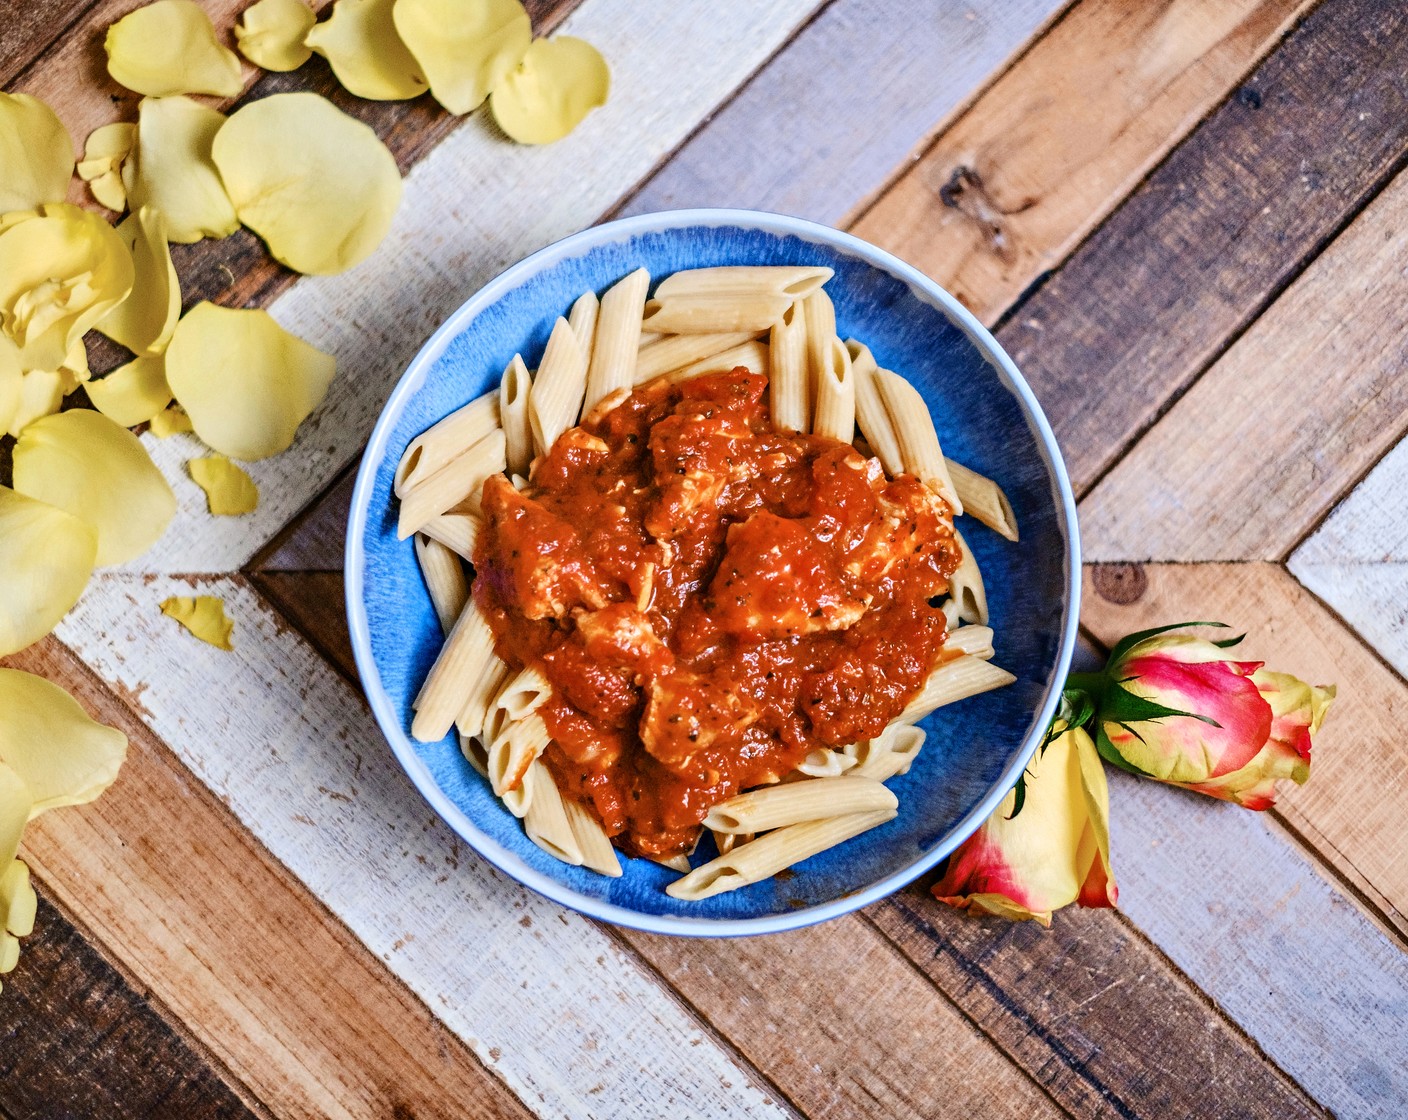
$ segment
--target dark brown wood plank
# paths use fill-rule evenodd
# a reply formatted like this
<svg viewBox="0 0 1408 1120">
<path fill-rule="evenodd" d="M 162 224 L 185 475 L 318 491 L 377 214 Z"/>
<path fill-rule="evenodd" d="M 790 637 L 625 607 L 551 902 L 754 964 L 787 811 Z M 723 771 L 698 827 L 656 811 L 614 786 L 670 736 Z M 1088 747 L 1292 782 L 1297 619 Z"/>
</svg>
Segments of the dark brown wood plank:
<svg viewBox="0 0 1408 1120">
<path fill-rule="evenodd" d="M 0 39 L 0 88 L 5 88 L 27 67 L 43 56 L 45 52 L 96 0 L 11 0 L 0 14 L 4 29 Z"/>
<path fill-rule="evenodd" d="M 251 581 L 279 612 L 310 640 L 322 655 L 355 683 L 358 678 L 346 620 L 343 574 L 335 571 L 264 571 L 250 573 Z"/>
<path fill-rule="evenodd" d="M 19 966 L 7 976 L 0 1000 L 0 1112 L 14 1120 L 66 1117 L 145 1120 L 243 1120 L 264 1114 L 251 1111 L 209 1058 L 178 1034 L 149 995 L 136 989 L 51 902 L 44 887 L 39 884 L 39 905 L 34 934 L 24 940 Z"/>
<path fill-rule="evenodd" d="M 1408 7 L 1376 0 L 1325 0 L 1228 101 L 1190 136 L 1048 282 L 1011 313 L 997 335 L 1034 387 L 1056 430 L 1077 488 L 1083 491 L 1203 372 L 1394 174 L 1408 149 Z"/>
</svg>

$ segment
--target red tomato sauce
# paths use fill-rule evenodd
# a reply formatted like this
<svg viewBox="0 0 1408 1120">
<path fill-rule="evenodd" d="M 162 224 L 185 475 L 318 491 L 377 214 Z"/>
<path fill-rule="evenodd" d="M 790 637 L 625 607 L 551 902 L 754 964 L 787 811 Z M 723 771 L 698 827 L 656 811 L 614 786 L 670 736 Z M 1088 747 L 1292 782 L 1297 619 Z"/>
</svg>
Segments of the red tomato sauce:
<svg viewBox="0 0 1408 1120">
<path fill-rule="evenodd" d="M 474 592 L 494 631 L 498 653 L 510 666 L 540 665 L 555 691 L 541 712 L 553 739 L 543 758 L 564 794 L 592 808 L 623 851 L 656 859 L 692 849 L 707 809 L 742 790 L 776 782 L 815 748 L 838 747 L 879 733 L 918 691 L 943 653 L 945 618 L 937 604 L 960 557 L 946 503 L 912 476 L 887 480 L 878 462 L 831 438 L 772 431 L 764 378 L 741 368 L 673 384 L 661 379 L 634 392 L 621 405 L 566 432 L 535 465 L 531 485 L 520 493 L 503 475 L 490 478 L 483 490 L 485 525 L 476 547 Z"/>
</svg>

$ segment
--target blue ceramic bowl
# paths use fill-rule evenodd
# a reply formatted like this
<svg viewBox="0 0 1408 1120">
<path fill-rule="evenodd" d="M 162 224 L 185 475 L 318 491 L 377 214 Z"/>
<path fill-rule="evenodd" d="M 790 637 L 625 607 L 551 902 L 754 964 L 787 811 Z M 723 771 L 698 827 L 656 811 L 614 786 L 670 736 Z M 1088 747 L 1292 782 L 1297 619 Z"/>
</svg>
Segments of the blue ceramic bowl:
<svg viewBox="0 0 1408 1120">
<path fill-rule="evenodd" d="M 437 812 L 481 855 L 513 878 L 558 902 L 605 921 L 657 932 L 721 937 L 795 929 L 855 910 L 895 890 L 944 859 L 991 813 L 1022 771 L 1053 713 L 1072 653 L 1078 612 L 1079 552 L 1073 496 L 1055 439 L 1028 385 L 989 333 L 947 292 L 891 255 L 846 234 L 795 218 L 746 211 L 698 210 L 643 215 L 591 228 L 546 248 L 507 270 L 462 306 L 426 344 L 395 388 L 372 434 L 355 487 L 346 552 L 347 602 L 355 658 L 375 717 L 411 779 Z M 985 574 L 999 663 L 1017 675 L 1016 685 L 941 709 L 923 722 L 929 737 L 910 773 L 891 782 L 901 805 L 896 820 L 800 864 L 795 873 L 697 903 L 674 900 L 663 889 L 676 874 L 644 860 L 626 860 L 624 877 L 613 880 L 557 862 L 538 849 L 461 756 L 453 737 L 421 745 L 410 737 L 411 702 L 439 650 L 441 635 L 409 541 L 397 541 L 391 489 L 395 464 L 414 435 L 495 384 L 515 351 L 534 367 L 555 319 L 585 290 L 601 291 L 642 264 L 656 277 L 713 264 L 803 264 L 829 265 L 839 333 L 866 341 L 880 364 L 910 378 L 929 402 L 946 454 L 1000 481 L 1014 505 L 1022 540 L 1013 545 L 975 522 L 963 528 Z M 694 862 L 708 858 L 706 839 Z"/>
</svg>

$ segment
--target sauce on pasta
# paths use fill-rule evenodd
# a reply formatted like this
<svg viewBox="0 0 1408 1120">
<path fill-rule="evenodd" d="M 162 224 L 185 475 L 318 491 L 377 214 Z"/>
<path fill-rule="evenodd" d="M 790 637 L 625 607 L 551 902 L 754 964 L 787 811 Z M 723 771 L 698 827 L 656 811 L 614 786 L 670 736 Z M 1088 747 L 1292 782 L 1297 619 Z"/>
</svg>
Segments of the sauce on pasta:
<svg viewBox="0 0 1408 1120">
<path fill-rule="evenodd" d="M 887 480 L 877 461 L 832 438 L 772 431 L 765 378 L 741 368 L 673 384 L 663 379 L 638 389 L 613 410 L 566 431 L 537 463 L 531 484 L 521 492 L 501 474 L 488 478 L 481 499 L 486 522 L 476 547 L 474 593 L 494 633 L 497 653 L 511 666 L 539 665 L 554 687 L 553 697 L 540 712 L 553 739 L 542 758 L 565 796 L 591 807 L 623 851 L 660 859 L 692 849 L 708 808 L 744 789 L 776 782 L 814 749 L 837 747 L 877 734 L 900 712 L 945 655 L 945 615 L 936 605 L 960 557 L 946 503 L 911 475 Z"/>
</svg>

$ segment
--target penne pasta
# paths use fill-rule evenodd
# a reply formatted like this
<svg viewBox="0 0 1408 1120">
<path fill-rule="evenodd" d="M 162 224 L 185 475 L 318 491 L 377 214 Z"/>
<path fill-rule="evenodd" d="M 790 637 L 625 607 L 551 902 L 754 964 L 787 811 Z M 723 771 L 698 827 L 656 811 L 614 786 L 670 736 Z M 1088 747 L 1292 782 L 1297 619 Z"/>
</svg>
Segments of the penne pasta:
<svg viewBox="0 0 1408 1120">
<path fill-rule="evenodd" d="M 540 668 L 528 666 L 510 675 L 493 699 L 485 718 L 485 736 L 491 739 L 497 736 L 508 724 L 519 721 L 536 712 L 552 696 L 552 687 Z"/>
<path fill-rule="evenodd" d="M 588 358 L 568 320 L 560 316 L 555 323 L 534 380 L 529 405 L 529 418 L 535 452 L 539 455 L 546 454 L 561 433 L 576 424 L 584 397 Z"/>
<path fill-rule="evenodd" d="M 526 833 L 530 840 L 556 859 L 578 867 L 583 861 L 582 853 L 566 811 L 564 801 L 550 774 L 541 762 L 534 762 L 532 768 L 531 791 L 523 819 Z"/>
<path fill-rule="evenodd" d="M 921 395 L 904 379 L 891 371 L 880 369 L 876 375 L 878 386 L 899 445 L 904 470 L 916 476 L 947 501 L 955 517 L 963 513 L 963 508 L 954 489 L 932 419 Z"/>
<path fill-rule="evenodd" d="M 642 268 L 635 271 L 610 288 L 601 301 L 588 369 L 583 407 L 585 412 L 616 389 L 628 389 L 633 385 L 644 304 L 650 280 L 649 272 Z"/>
<path fill-rule="evenodd" d="M 411 442 L 403 454 L 394 477 L 394 492 L 399 499 L 410 489 L 435 473 L 470 447 L 500 427 L 498 396 L 496 391 L 481 396 L 438 422 Z"/>
<path fill-rule="evenodd" d="M 723 833 L 761 832 L 802 822 L 862 812 L 897 809 L 896 795 L 879 783 L 863 777 L 842 776 L 834 778 L 820 778 L 774 785 L 740 794 L 712 807 L 703 820 L 704 827 Z"/>
<path fill-rule="evenodd" d="M 770 335 L 770 372 L 769 400 L 773 426 L 780 431 L 809 432 L 811 416 L 811 395 L 806 363 L 806 322 L 804 305 L 799 302 L 791 305 L 773 326 Z"/>
<path fill-rule="evenodd" d="M 443 632 L 447 635 L 462 612 L 469 595 L 468 583 L 459 556 L 438 541 L 417 534 L 415 541 L 416 555 L 430 598 Z"/>
<path fill-rule="evenodd" d="M 700 866 L 665 888 L 672 897 L 688 900 L 703 899 L 757 882 L 894 818 L 896 811 L 891 809 L 857 813 L 791 825 L 760 836 L 748 843 L 736 846 L 730 852 Z"/>
<path fill-rule="evenodd" d="M 463 502 L 468 502 L 471 509 L 477 511 L 480 492 L 484 482 L 491 474 L 503 472 L 506 465 L 506 438 L 502 429 L 495 429 L 457 457 L 449 461 L 434 474 L 420 481 L 402 495 L 398 523 L 398 538 L 403 539 L 420 530 L 431 520 Z"/>
<path fill-rule="evenodd" d="M 1008 540 L 1016 542 L 1019 538 L 1015 514 L 1004 491 L 992 480 L 967 468 L 951 459 L 946 459 L 946 465 L 965 514 L 970 515 Z"/>
<path fill-rule="evenodd" d="M 852 361 L 852 375 L 855 392 L 856 422 L 865 440 L 888 474 L 894 477 L 904 472 L 904 464 L 897 437 L 880 393 L 877 376 L 878 368 L 869 348 L 853 339 L 845 342 Z"/>
<path fill-rule="evenodd" d="M 993 641 L 994 631 L 986 625 L 964 625 L 954 628 L 948 635 L 944 646 L 945 651 L 954 650 L 987 660 L 992 658 L 994 651 Z"/>
<path fill-rule="evenodd" d="M 950 578 L 950 589 L 952 597 L 957 606 L 959 618 L 967 622 L 987 625 L 989 614 L 985 586 L 978 563 L 962 534 L 955 530 L 955 536 L 962 551 L 962 559 Z"/>
<path fill-rule="evenodd" d="M 833 275 L 833 270 L 823 266 L 727 266 L 680 270 L 663 279 L 657 287 L 656 298 L 662 301 L 669 299 L 721 298 L 739 296 L 782 299 L 791 302 L 806 298 L 823 286 Z"/>
<path fill-rule="evenodd" d="M 493 636 L 488 623 L 474 599 L 470 597 L 447 638 L 415 702 L 416 714 L 412 724 L 412 735 L 421 742 L 437 742 L 448 733 L 464 703 L 464 697 L 488 665 L 497 660 L 493 645 Z"/>
<path fill-rule="evenodd" d="M 840 751 L 832 750 L 818 749 L 809 752 L 802 762 L 796 768 L 797 772 L 810 777 L 837 777 L 856 765 L 856 760 Z"/>
<path fill-rule="evenodd" d="M 968 654 L 941 665 L 932 672 L 921 691 L 903 710 L 896 722 L 915 723 L 940 707 L 975 695 L 1014 683 L 1015 676 L 988 661 Z"/>
<path fill-rule="evenodd" d="M 575 301 L 568 315 L 568 322 L 585 358 L 589 361 L 593 349 L 597 324 L 599 317 L 600 303 L 594 292 L 587 291 Z"/>
<path fill-rule="evenodd" d="M 616 852 L 600 823 L 587 807 L 576 801 L 563 799 L 563 806 L 580 854 L 582 865 L 601 874 L 614 878 L 622 876 L 622 869 Z"/>
<path fill-rule="evenodd" d="M 473 737 L 458 732 L 458 741 L 462 755 L 474 770 L 482 777 L 487 778 L 487 755 L 480 741 Z"/>
<path fill-rule="evenodd" d="M 806 359 L 811 397 L 815 408 L 821 372 L 829 361 L 828 354 L 832 339 L 836 334 L 834 306 L 830 298 L 824 290 L 819 288 L 805 298 Z"/>
<path fill-rule="evenodd" d="M 761 341 L 749 341 L 731 349 L 695 362 L 679 369 L 670 371 L 663 376 L 672 382 L 683 381 L 705 373 L 731 370 L 741 365 L 754 373 L 769 374 L 770 349 Z"/>
<path fill-rule="evenodd" d="M 479 514 L 470 510 L 464 502 L 445 513 L 433 518 L 420 528 L 420 533 L 441 544 L 469 562 L 473 562 L 473 552 L 481 522 Z"/>
<path fill-rule="evenodd" d="M 502 724 L 492 738 L 485 736 L 488 741 L 487 757 L 490 783 L 496 795 L 502 796 L 522 783 L 529 768 L 538 760 L 550 741 L 550 736 L 542 719 L 537 714 L 530 714 L 522 718 Z"/>
<path fill-rule="evenodd" d="M 496 656 L 488 661 L 481 672 L 470 685 L 464 696 L 454 723 L 459 733 L 479 739 L 484 746 L 487 759 L 487 741 L 484 736 L 484 726 L 490 705 L 512 673 L 508 666 Z"/>
<path fill-rule="evenodd" d="M 533 456 L 533 440 L 529 414 L 532 379 L 520 355 L 516 353 L 502 374 L 499 391 L 500 418 L 505 438 L 506 469 L 512 474 L 526 473 Z"/>
<path fill-rule="evenodd" d="M 757 332 L 730 332 L 718 334 L 675 335 L 655 336 L 660 340 L 643 346 L 638 350 L 634 383 L 640 385 L 666 373 L 686 367 L 739 347 L 757 337 Z"/>
<path fill-rule="evenodd" d="M 670 857 L 651 860 L 664 867 L 686 874 L 690 872 L 689 856 L 681 853 Z"/>
<path fill-rule="evenodd" d="M 816 382 L 816 401 L 812 429 L 813 433 L 847 443 L 851 443 L 855 435 L 855 386 L 850 355 L 844 344 L 832 334 Z"/>
<path fill-rule="evenodd" d="M 908 724 L 892 723 L 879 736 L 858 745 L 857 765 L 852 774 L 881 782 L 907 772 L 927 737 L 923 729 Z"/>
</svg>

